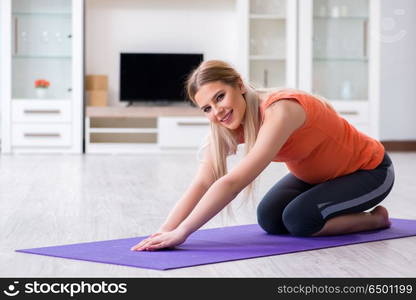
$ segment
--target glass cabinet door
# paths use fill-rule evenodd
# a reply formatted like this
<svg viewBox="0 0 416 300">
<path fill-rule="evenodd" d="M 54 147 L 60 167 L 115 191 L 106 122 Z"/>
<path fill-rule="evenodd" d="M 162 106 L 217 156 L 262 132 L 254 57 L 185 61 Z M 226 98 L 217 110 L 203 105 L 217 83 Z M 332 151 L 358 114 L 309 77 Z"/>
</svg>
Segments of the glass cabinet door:
<svg viewBox="0 0 416 300">
<path fill-rule="evenodd" d="M 312 72 L 312 92 L 319 94 L 331 100 L 368 100 L 368 36 L 369 8 L 368 0 L 315 0 L 313 3 L 313 28 L 312 49 L 313 53 Z"/>
<path fill-rule="evenodd" d="M 71 0 L 12 0 L 12 99 L 70 99 L 72 90 L 71 76 L 72 64 L 72 27 Z M 49 87 L 35 87 L 35 83 L 42 84 L 39 80 L 43 80 L 49 83 Z"/>
<path fill-rule="evenodd" d="M 249 0 L 249 61 L 248 65 L 250 82 L 254 84 L 256 88 L 269 88 L 282 86 L 286 85 L 287 52 L 286 48 L 287 40 L 287 19 L 286 17 L 287 13 L 286 0 Z"/>
</svg>

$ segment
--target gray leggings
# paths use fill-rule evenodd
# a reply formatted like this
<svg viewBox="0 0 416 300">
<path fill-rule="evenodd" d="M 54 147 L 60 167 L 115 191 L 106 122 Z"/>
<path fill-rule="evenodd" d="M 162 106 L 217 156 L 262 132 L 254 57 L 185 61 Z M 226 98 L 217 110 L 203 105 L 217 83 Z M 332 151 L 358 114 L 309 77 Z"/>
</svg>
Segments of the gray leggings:
<svg viewBox="0 0 416 300">
<path fill-rule="evenodd" d="M 381 202 L 391 191 L 394 181 L 394 167 L 386 152 L 383 160 L 374 170 L 359 170 L 351 174 L 340 177 L 315 185 L 309 184 L 299 179 L 290 173 L 277 182 L 266 194 L 257 207 L 257 219 L 259 224 L 268 234 L 282 234 L 289 233 L 295 236 L 309 236 L 319 231 L 329 219 L 344 214 L 361 212 L 367 210 Z"/>
</svg>

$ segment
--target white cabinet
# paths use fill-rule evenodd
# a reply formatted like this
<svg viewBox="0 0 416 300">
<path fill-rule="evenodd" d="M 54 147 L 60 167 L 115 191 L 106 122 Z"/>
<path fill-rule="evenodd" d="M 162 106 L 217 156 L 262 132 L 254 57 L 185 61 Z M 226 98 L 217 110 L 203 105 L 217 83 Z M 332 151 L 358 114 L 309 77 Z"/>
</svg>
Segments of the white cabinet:
<svg viewBox="0 0 416 300">
<path fill-rule="evenodd" d="M 87 116 L 86 121 L 86 153 L 142 153 L 155 152 L 159 153 L 166 150 L 196 150 L 202 146 L 205 138 L 209 132 L 209 121 L 204 117 L 189 116 L 185 117 L 159 116 L 143 116 L 125 115 L 125 117 L 104 116 L 106 117 Z"/>
<path fill-rule="evenodd" d="M 380 8 L 379 0 L 238 0 L 238 9 L 240 13 L 242 50 L 241 69 L 243 76 L 257 88 L 271 90 L 282 87 L 293 87 L 323 96 L 330 101 L 338 112 L 361 131 L 378 138 L 378 108 L 380 41 L 377 35 L 380 30 Z"/>
<path fill-rule="evenodd" d="M 161 149 L 168 148 L 199 148 L 203 143 L 204 139 L 209 133 L 210 124 L 206 117 L 158 117 L 158 144 Z"/>
<path fill-rule="evenodd" d="M 379 39 L 375 36 L 378 31 L 379 5 L 376 0 L 301 0 L 299 6 L 299 62 L 299 88 L 303 90 L 321 95 L 330 101 L 341 115 L 360 130 L 378 139 L 377 117 L 378 105 L 377 95 L 379 80 Z"/>
<path fill-rule="evenodd" d="M 82 153 L 83 84 L 83 0 L 3 0 L 1 4 L 1 31 L 2 59 L 1 80 L 2 146 L 2 153 L 27 152 Z"/>
<path fill-rule="evenodd" d="M 86 132 L 86 144 L 85 149 L 86 153 L 172 153 L 168 150 L 190 151 L 193 152 L 202 146 L 203 142 L 209 131 L 209 121 L 203 114 L 200 109 L 186 105 L 179 105 L 175 106 L 153 106 L 119 107 L 87 107 L 85 124 Z"/>
<path fill-rule="evenodd" d="M 291 0 L 237 0 L 239 13 L 242 16 L 240 20 L 242 47 L 243 59 L 242 57 L 241 67 L 244 77 L 258 89 L 265 89 L 279 87 L 296 87 L 296 68 L 297 61 L 296 54 L 297 42 L 296 38 L 297 18 L 297 1 Z"/>
</svg>

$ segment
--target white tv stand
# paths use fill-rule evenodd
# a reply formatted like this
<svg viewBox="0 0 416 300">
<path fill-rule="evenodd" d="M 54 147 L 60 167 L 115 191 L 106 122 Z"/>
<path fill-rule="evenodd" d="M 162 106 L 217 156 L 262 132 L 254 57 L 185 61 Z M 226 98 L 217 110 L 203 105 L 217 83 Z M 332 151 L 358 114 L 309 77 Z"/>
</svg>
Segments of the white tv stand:
<svg viewBox="0 0 416 300">
<path fill-rule="evenodd" d="M 208 133 L 209 129 L 209 122 L 198 108 L 187 106 L 144 106 L 116 107 L 86 107 L 85 132 L 85 153 L 165 153 L 174 150 L 178 150 L 182 151 L 186 150 L 196 151 L 202 144 L 203 140 Z"/>
</svg>

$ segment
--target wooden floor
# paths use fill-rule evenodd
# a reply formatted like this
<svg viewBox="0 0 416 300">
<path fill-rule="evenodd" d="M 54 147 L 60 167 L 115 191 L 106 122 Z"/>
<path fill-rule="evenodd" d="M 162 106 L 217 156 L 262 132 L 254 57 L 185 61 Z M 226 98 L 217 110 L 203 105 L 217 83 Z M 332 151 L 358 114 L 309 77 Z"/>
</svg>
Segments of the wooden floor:
<svg viewBox="0 0 416 300">
<path fill-rule="evenodd" d="M 416 237 L 405 238 L 275 256 L 221 263 L 167 271 L 158 271 L 96 263 L 16 253 L 15 249 L 122 238 L 147 235 L 156 230 L 189 183 L 197 166 L 196 154 L 142 155 L 16 155 L 0 157 L 0 277 L 7 277 L 414 277 L 416 273 Z M 393 191 L 383 203 L 389 209 L 391 217 L 416 219 L 416 188 L 414 171 L 416 167 L 416 153 L 390 153 L 395 164 L 396 182 Z M 243 199 L 239 197 L 235 201 L 234 208 L 237 216 L 235 220 L 224 221 L 219 214 L 202 228 L 256 223 L 255 208 L 250 205 L 237 209 Z M 284 165 L 275 163 L 266 169 L 259 180 L 255 201 L 256 203 L 271 185 L 287 172 Z M 237 158 L 233 158 L 229 164 L 234 165 Z"/>
</svg>

